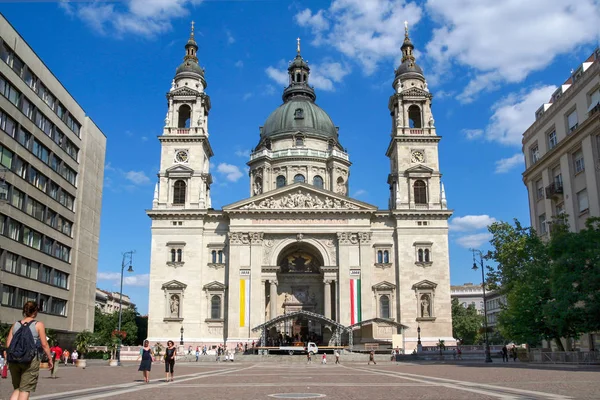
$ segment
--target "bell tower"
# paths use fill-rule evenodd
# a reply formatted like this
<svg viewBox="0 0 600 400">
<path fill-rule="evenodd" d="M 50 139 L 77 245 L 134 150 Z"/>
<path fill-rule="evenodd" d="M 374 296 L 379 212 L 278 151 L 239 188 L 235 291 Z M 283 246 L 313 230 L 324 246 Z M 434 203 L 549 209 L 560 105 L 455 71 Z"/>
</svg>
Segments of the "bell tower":
<svg viewBox="0 0 600 400">
<path fill-rule="evenodd" d="M 161 162 L 159 174 L 159 181 L 155 188 L 153 203 L 153 209 L 175 208 L 180 209 L 206 209 L 211 208 L 210 186 L 213 180 L 209 171 L 211 158 L 213 154 L 208 137 L 208 115 L 211 105 L 209 96 L 204 93 L 207 85 L 204 75 L 204 69 L 199 65 L 197 55 L 198 46 L 194 34 L 194 22 L 192 22 L 191 33 L 185 47 L 186 52 L 182 63 L 177 69 L 167 96 L 168 106 L 163 133 L 159 138 L 161 145 Z"/>
<path fill-rule="evenodd" d="M 431 108 L 432 96 L 427 87 L 427 83 L 422 70 L 416 63 L 413 53 L 414 47 L 409 37 L 408 25 L 405 21 L 405 37 L 402 47 L 402 62 L 395 72 L 395 78 L 393 82 L 394 94 L 390 97 L 388 105 L 392 121 L 391 138 L 386 154 L 390 159 L 390 172 L 388 179 L 390 190 L 389 206 L 391 210 L 438 209 L 447 209 L 446 201 L 439 170 L 438 145 L 441 137 L 437 135 Z"/>
</svg>

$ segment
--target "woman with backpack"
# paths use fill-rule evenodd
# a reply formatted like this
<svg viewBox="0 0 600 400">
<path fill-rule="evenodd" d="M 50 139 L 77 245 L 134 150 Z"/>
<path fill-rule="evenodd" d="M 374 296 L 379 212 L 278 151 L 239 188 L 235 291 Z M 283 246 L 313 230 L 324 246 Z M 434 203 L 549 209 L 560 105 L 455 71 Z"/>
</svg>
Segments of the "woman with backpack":
<svg viewBox="0 0 600 400">
<path fill-rule="evenodd" d="M 49 346 L 47 342 L 44 323 L 35 320 L 38 313 L 37 302 L 29 301 L 23 305 L 23 319 L 15 323 L 11 328 L 8 335 L 7 344 L 7 356 L 14 390 L 9 400 L 28 400 L 31 392 L 35 392 L 38 380 L 39 374 L 40 361 L 38 355 L 38 348 L 41 347 L 48 358 L 48 366 L 52 370 L 53 364 Z"/>
</svg>

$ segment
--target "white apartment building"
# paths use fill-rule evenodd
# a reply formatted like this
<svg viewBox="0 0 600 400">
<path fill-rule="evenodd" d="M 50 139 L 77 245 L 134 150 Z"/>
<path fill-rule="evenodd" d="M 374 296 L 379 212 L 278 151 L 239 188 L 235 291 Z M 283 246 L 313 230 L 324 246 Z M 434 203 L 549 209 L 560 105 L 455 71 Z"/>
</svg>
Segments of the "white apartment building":
<svg viewBox="0 0 600 400">
<path fill-rule="evenodd" d="M 121 303 L 123 310 L 128 309 L 135 309 L 136 305 L 132 302 L 130 297 L 128 295 L 117 292 L 106 291 L 98 288 L 96 288 L 95 301 L 95 306 L 99 309 L 105 314 L 111 314 L 119 310 Z"/>
<path fill-rule="evenodd" d="M 22 305 L 32 299 L 40 306 L 40 320 L 64 337 L 86 329 L 93 329 L 96 281 L 106 138 L 81 107 L 6 19 L 0 14 L 0 198 L 0 302 L 0 322 L 13 322 L 22 317 Z"/>
</svg>

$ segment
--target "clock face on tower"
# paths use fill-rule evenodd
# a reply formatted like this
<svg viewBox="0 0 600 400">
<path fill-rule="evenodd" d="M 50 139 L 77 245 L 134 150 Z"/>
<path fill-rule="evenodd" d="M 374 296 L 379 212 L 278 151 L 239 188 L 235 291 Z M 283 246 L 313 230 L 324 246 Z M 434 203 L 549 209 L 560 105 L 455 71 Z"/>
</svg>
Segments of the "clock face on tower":
<svg viewBox="0 0 600 400">
<path fill-rule="evenodd" d="M 424 162 L 424 155 L 422 151 L 413 151 L 411 157 L 411 162 L 416 162 L 420 163 Z"/>
<path fill-rule="evenodd" d="M 175 156 L 175 162 L 180 163 L 187 163 L 189 159 L 188 152 L 185 150 L 177 150 Z"/>
</svg>

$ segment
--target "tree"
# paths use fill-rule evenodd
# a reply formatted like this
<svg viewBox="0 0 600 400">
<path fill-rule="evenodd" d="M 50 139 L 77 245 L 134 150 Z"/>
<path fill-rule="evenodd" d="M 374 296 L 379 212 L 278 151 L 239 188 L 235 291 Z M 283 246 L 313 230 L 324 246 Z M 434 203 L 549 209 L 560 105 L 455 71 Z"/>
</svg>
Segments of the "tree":
<svg viewBox="0 0 600 400">
<path fill-rule="evenodd" d="M 96 308 L 95 312 L 94 329 L 93 344 L 98 345 L 109 346 L 112 341 L 113 332 L 118 328 L 119 311 L 116 311 L 111 314 L 103 314 L 100 309 Z M 136 321 L 138 316 L 137 311 L 130 309 L 123 309 L 122 312 L 121 331 L 125 331 L 125 336 L 123 340 L 123 345 L 133 345 L 138 344 L 137 338 L 138 332 L 138 327 Z"/>
<path fill-rule="evenodd" d="M 75 338 L 74 344 L 76 348 L 82 359 L 83 359 L 89 348 L 92 344 L 92 340 L 93 336 L 92 332 L 88 331 L 89 330 L 85 330 L 78 333 Z"/>
<path fill-rule="evenodd" d="M 479 332 L 483 323 L 483 316 L 478 313 L 474 305 L 470 304 L 466 308 L 460 305 L 457 298 L 452 300 L 452 319 L 453 337 L 461 342 L 461 344 L 470 345 L 477 343 L 480 338 Z"/>
</svg>

